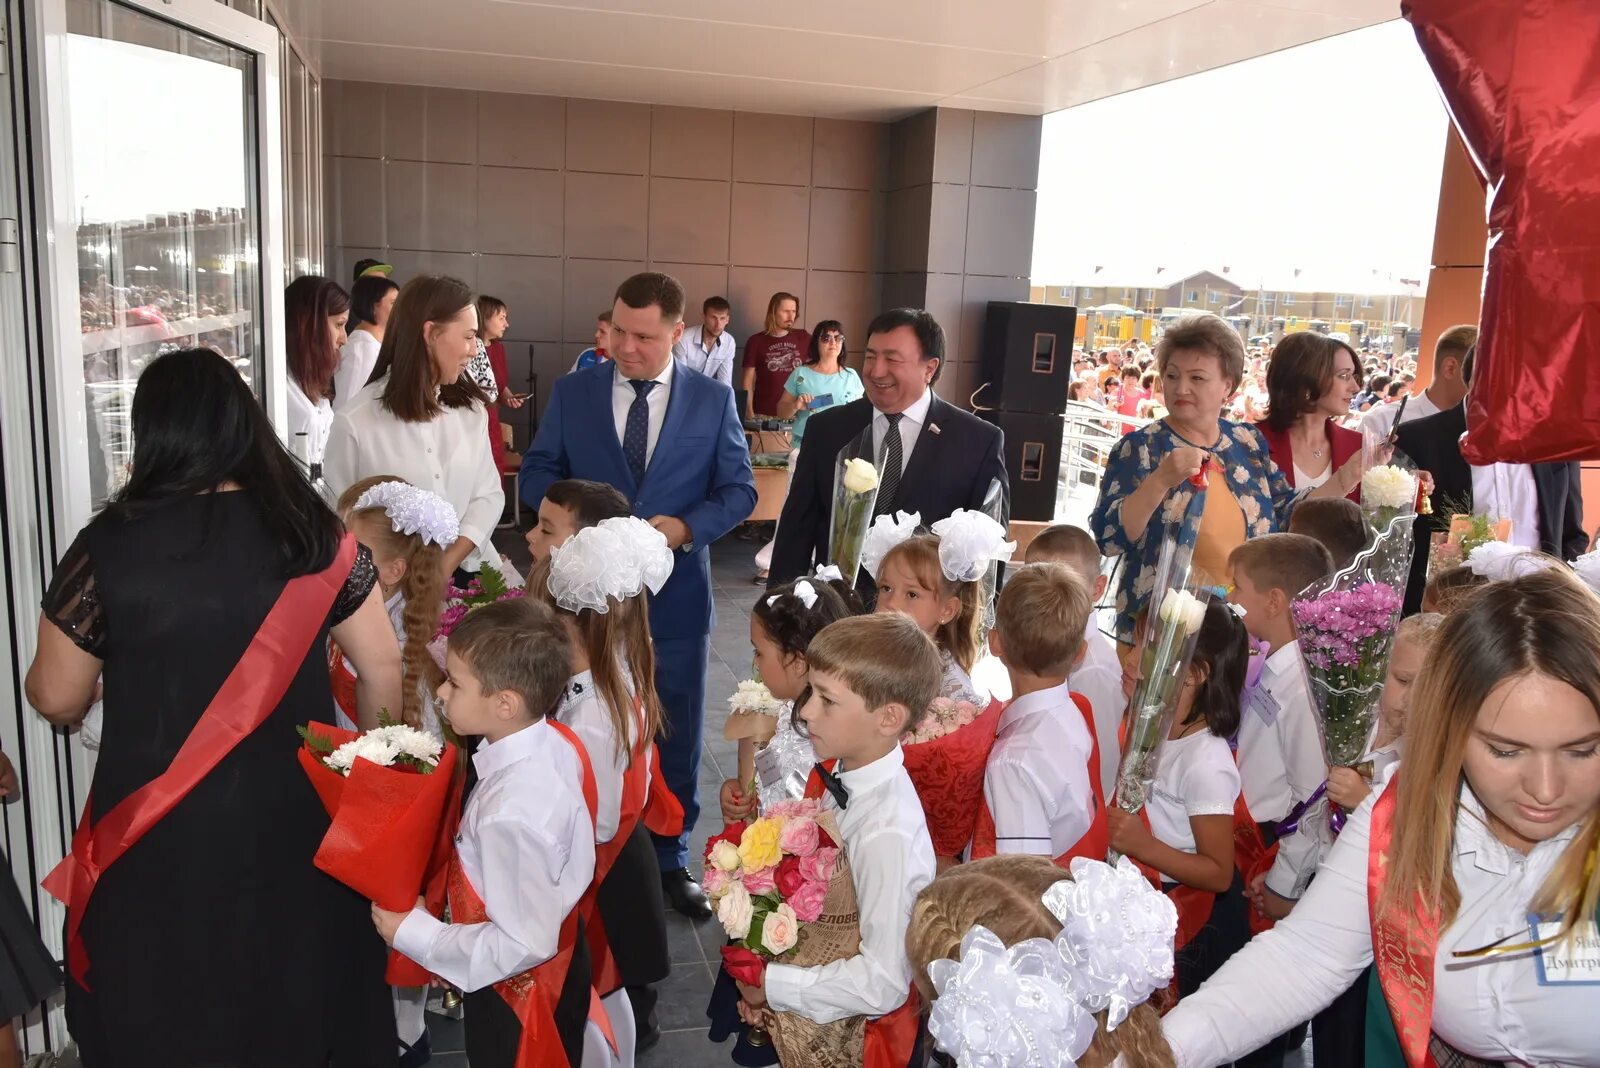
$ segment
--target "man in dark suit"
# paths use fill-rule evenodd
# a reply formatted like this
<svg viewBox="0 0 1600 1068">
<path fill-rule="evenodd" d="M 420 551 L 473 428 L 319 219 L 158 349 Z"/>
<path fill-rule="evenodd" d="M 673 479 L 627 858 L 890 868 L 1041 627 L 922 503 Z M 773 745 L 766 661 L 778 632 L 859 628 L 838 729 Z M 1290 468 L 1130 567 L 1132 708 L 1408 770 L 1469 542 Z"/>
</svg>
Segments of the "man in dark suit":
<svg viewBox="0 0 1600 1068">
<path fill-rule="evenodd" d="M 1396 448 L 1434 478 L 1433 515 L 1418 517 L 1415 527 L 1414 554 L 1403 611 L 1409 616 L 1421 609 L 1432 534 L 1448 528 L 1450 512 L 1489 508 L 1512 521 L 1512 540 L 1569 562 L 1588 550 L 1588 538 L 1583 528 L 1580 466 L 1575 462 L 1470 466 L 1461 453 L 1460 440 L 1467 430 L 1464 401 L 1454 407 L 1397 427 Z M 1475 349 L 1468 352 L 1461 367 L 1470 394 Z M 1477 499 L 1486 492 L 1495 498 L 1489 502 Z"/>
<path fill-rule="evenodd" d="M 684 290 L 668 275 L 646 272 L 627 279 L 616 292 L 610 329 L 609 361 L 559 378 L 519 475 L 519 492 L 527 507 L 537 509 L 549 484 L 560 479 L 581 478 L 611 484 L 630 500 L 633 512 L 663 533 L 675 555 L 674 573 L 649 605 L 656 660 L 655 683 L 669 727 L 659 744 L 663 777 L 684 808 L 684 832 L 678 839 L 655 839 L 665 893 L 675 909 L 696 919 L 712 915 L 704 893 L 688 873 L 688 837 L 700 813 L 697 794 L 710 633 L 715 622 L 709 572 L 709 546 L 748 516 L 757 502 L 748 450 L 730 387 L 674 361 L 671 350 L 683 333 Z"/>
<path fill-rule="evenodd" d="M 872 449 L 881 478 L 875 514 L 892 514 L 895 510 L 920 513 L 924 526 L 945 518 L 958 509 L 979 509 L 993 486 L 998 484 L 1002 503 L 1001 523 L 1008 521 L 1008 485 L 1001 429 L 940 399 L 932 390 L 945 354 L 944 331 L 928 312 L 918 309 L 896 309 L 882 313 L 869 325 L 862 374 L 866 397 L 810 417 L 778 528 L 770 572 L 772 585 L 794 579 L 827 560 L 835 467 L 840 452 L 871 426 Z"/>
</svg>

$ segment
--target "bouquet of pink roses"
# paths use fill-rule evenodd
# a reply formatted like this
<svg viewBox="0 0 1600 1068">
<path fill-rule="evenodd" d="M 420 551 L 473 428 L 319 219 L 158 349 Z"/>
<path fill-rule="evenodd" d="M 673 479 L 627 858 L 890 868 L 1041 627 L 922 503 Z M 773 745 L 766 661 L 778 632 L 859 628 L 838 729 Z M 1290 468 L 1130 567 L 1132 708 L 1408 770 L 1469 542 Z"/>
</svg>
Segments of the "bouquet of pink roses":
<svg viewBox="0 0 1600 1068">
<path fill-rule="evenodd" d="M 446 592 L 444 606 L 434 638 L 428 644 L 427 649 L 442 670 L 445 665 L 447 638 L 457 625 L 473 610 L 498 601 L 519 598 L 526 594 L 523 587 L 510 588 L 499 570 L 486 565 L 464 590 L 452 584 Z"/>
<path fill-rule="evenodd" d="M 840 854 L 836 830 L 816 799 L 790 800 L 773 805 L 765 815 L 748 824 L 733 824 L 707 842 L 703 886 L 732 944 L 722 950 L 729 975 L 751 985 L 758 984 L 766 963 L 791 953 L 799 941 L 801 926 L 819 918 Z"/>
</svg>

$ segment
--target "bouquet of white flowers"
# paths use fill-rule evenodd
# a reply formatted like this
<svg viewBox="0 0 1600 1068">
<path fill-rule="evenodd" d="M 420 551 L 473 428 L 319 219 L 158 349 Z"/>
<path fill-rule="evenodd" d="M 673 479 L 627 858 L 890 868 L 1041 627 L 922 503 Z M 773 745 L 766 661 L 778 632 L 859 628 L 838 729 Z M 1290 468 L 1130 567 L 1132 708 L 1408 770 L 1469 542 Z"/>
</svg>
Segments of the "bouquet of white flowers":
<svg viewBox="0 0 1600 1068">
<path fill-rule="evenodd" d="M 297 728 L 308 749 L 330 769 L 348 778 L 358 758 L 379 766 L 422 774 L 431 774 L 436 770 L 443 750 L 442 741 L 425 732 L 403 724 L 386 723 L 378 728 L 366 732 L 333 748 L 331 740 L 304 727 Z"/>
<path fill-rule="evenodd" d="M 763 683 L 755 679 L 741 681 L 729 701 L 731 714 L 725 726 L 724 735 L 727 740 L 751 739 L 759 748 L 772 738 L 776 730 L 778 716 L 785 710 L 787 703 L 776 699 Z"/>
</svg>

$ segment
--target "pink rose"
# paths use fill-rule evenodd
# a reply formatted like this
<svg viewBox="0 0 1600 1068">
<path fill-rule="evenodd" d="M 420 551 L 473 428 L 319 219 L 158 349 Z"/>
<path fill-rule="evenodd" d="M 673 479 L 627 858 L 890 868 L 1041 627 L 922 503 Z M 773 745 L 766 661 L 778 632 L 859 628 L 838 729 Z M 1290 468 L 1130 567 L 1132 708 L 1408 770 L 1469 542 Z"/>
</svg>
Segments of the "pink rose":
<svg viewBox="0 0 1600 1068">
<path fill-rule="evenodd" d="M 761 938 L 761 947 L 775 957 L 781 955 L 794 947 L 798 939 L 798 917 L 788 904 L 780 904 L 764 917 Z"/>
<path fill-rule="evenodd" d="M 702 879 L 702 886 L 707 895 L 715 898 L 724 893 L 731 881 L 731 877 L 729 873 L 713 866 L 708 865 Z"/>
<path fill-rule="evenodd" d="M 812 855 L 818 847 L 819 835 L 818 825 L 810 818 L 797 817 L 792 819 L 785 825 L 780 838 L 780 847 L 784 852 L 803 858 Z"/>
<path fill-rule="evenodd" d="M 753 896 L 757 896 L 771 892 L 776 888 L 775 877 L 775 870 L 772 866 L 759 869 L 754 872 L 747 872 L 743 877 L 743 883 L 746 890 Z"/>
<path fill-rule="evenodd" d="M 833 847 L 821 847 L 809 856 L 801 859 L 800 866 L 801 875 L 809 882 L 817 883 L 825 887 L 831 879 L 836 865 L 838 849 Z"/>
<path fill-rule="evenodd" d="M 820 916 L 827 890 L 826 884 L 818 882 L 805 882 L 787 901 L 797 919 L 802 922 L 813 922 Z"/>
</svg>

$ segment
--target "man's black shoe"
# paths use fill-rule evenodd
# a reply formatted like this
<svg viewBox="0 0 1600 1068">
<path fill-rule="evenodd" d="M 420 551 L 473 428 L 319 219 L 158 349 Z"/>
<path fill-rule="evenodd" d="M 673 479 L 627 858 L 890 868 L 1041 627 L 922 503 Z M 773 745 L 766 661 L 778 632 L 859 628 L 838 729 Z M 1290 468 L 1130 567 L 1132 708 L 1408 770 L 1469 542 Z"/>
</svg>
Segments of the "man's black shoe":
<svg viewBox="0 0 1600 1068">
<path fill-rule="evenodd" d="M 662 888 L 668 903 L 674 910 L 694 920 L 703 920 L 712 917 L 712 909 L 701 886 L 693 880 L 686 869 L 679 869 L 662 873 Z"/>
</svg>

